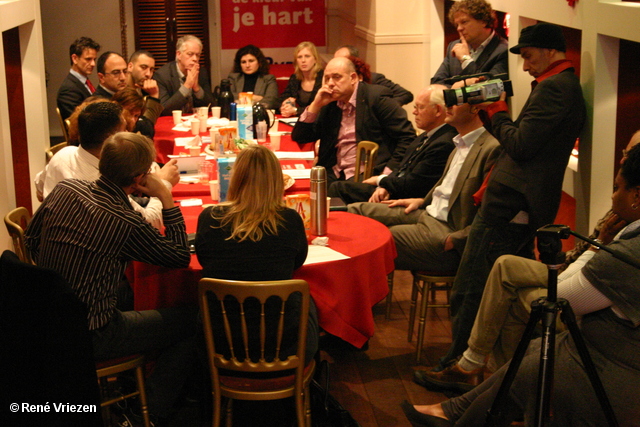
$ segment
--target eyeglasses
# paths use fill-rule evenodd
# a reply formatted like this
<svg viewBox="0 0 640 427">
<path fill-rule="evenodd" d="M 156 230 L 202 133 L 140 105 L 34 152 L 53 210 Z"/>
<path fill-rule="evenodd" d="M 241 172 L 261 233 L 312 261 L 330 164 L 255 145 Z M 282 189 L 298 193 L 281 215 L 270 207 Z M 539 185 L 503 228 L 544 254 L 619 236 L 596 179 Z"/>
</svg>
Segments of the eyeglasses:
<svg viewBox="0 0 640 427">
<path fill-rule="evenodd" d="M 125 76 L 129 73 L 128 69 L 125 69 L 121 70 L 114 70 L 105 74 L 111 74 L 113 77 L 117 77 L 121 74 L 125 75 Z"/>
</svg>

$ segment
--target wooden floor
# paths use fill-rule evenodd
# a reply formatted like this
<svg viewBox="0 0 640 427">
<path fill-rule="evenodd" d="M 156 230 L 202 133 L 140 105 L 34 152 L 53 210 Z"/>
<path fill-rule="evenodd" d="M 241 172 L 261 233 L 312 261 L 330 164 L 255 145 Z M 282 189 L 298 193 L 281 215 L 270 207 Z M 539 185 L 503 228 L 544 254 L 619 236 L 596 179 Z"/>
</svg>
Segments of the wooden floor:
<svg viewBox="0 0 640 427">
<path fill-rule="evenodd" d="M 323 358 L 329 361 L 331 379 L 330 392 L 352 415 L 362 427 L 389 426 L 410 426 L 400 407 L 400 403 L 405 399 L 413 403 L 427 404 L 439 402 L 447 398 L 442 394 L 430 392 L 411 381 L 415 368 L 435 365 L 440 357 L 445 353 L 451 341 L 451 329 L 447 308 L 429 309 L 424 343 L 423 358 L 419 366 L 415 362 L 417 323 L 414 329 L 414 336 L 412 342 L 408 342 L 407 338 L 412 276 L 408 271 L 396 271 L 391 316 L 389 321 L 385 321 L 385 305 L 384 301 L 373 308 L 376 326 L 375 336 L 370 339 L 368 351 L 355 351 L 342 348 L 323 350 L 321 354 Z M 438 292 L 436 298 L 442 303 L 446 298 L 445 292 Z"/>
</svg>

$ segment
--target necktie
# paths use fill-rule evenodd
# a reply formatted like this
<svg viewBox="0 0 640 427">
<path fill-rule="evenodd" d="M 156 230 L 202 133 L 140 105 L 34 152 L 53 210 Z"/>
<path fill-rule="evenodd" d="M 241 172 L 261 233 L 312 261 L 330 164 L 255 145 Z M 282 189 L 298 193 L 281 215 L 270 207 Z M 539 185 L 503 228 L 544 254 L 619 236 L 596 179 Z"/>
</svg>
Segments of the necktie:
<svg viewBox="0 0 640 427">
<path fill-rule="evenodd" d="M 95 93 L 95 88 L 92 84 L 88 78 L 87 77 L 86 83 L 87 87 L 88 87 L 91 94 Z"/>
<path fill-rule="evenodd" d="M 184 114 L 193 114 L 193 106 L 194 106 L 193 102 L 192 91 L 191 92 L 186 98 L 186 102 L 183 106 L 182 110 Z M 181 81 L 184 85 L 185 79 L 186 81 L 186 76 L 181 77 Z"/>
<path fill-rule="evenodd" d="M 404 164 L 399 168 L 397 176 L 400 177 L 404 176 L 412 162 L 413 162 L 419 153 L 425 146 L 429 139 L 425 133 L 422 140 L 421 144 L 417 147 Z"/>
</svg>

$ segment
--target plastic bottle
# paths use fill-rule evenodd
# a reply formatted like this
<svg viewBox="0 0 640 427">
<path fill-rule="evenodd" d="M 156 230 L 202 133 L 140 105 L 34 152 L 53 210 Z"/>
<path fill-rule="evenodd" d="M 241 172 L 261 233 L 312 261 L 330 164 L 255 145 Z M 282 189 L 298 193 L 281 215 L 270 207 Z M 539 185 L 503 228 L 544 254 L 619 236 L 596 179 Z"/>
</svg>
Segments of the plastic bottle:
<svg viewBox="0 0 640 427">
<path fill-rule="evenodd" d="M 327 177 L 325 168 L 321 166 L 315 166 L 311 169 L 310 176 L 310 201 L 311 213 L 310 218 L 312 235 L 321 236 L 325 235 L 327 230 Z"/>
</svg>

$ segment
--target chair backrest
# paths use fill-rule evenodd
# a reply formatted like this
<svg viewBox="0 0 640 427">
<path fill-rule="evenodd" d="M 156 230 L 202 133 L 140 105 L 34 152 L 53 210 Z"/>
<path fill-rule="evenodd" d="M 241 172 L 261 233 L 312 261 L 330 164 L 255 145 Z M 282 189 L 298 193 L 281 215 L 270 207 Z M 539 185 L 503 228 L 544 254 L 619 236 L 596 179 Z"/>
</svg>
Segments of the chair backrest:
<svg viewBox="0 0 640 427">
<path fill-rule="evenodd" d="M 67 141 L 60 143 L 50 147 L 46 152 L 46 158 L 47 164 L 55 154 L 63 148 L 67 146 L 68 145 Z"/>
<path fill-rule="evenodd" d="M 67 141 L 69 140 L 68 133 L 68 120 L 63 120 L 61 113 L 58 107 L 56 107 L 56 110 L 59 121 L 64 139 Z"/>
<path fill-rule="evenodd" d="M 26 249 L 24 235 L 24 231 L 28 225 L 31 219 L 31 216 L 27 209 L 23 207 L 18 207 L 7 214 L 4 219 L 5 224 L 13 242 L 15 252 L 21 261 L 32 265 L 32 261 L 29 253 Z"/>
<path fill-rule="evenodd" d="M 310 300 L 309 285 L 303 280 L 291 280 L 258 282 L 225 280 L 209 278 L 202 278 L 199 283 L 199 301 L 202 314 L 209 361 L 214 388 L 218 382 L 219 375 L 218 368 L 250 373 L 279 371 L 296 369 L 296 381 L 302 382 L 305 359 L 307 328 Z M 285 317 L 287 322 L 296 321 L 295 354 L 282 354 L 293 337 L 287 337 Z M 299 294 L 299 306 L 291 307 L 295 304 L 284 304 L 292 297 L 297 300 Z"/>
<path fill-rule="evenodd" d="M 359 182 L 372 176 L 379 146 L 377 143 L 370 141 L 360 141 L 357 146 L 356 159 L 356 163 L 354 179 L 355 182 Z M 363 164 L 363 177 L 360 176 L 360 168 Z"/>
</svg>

